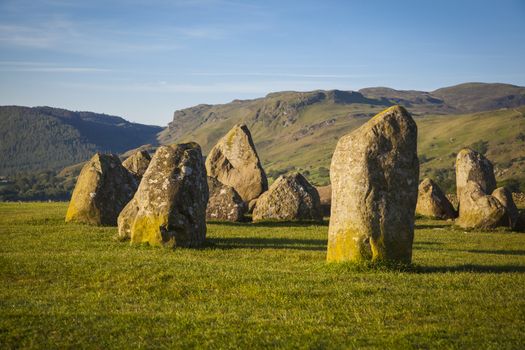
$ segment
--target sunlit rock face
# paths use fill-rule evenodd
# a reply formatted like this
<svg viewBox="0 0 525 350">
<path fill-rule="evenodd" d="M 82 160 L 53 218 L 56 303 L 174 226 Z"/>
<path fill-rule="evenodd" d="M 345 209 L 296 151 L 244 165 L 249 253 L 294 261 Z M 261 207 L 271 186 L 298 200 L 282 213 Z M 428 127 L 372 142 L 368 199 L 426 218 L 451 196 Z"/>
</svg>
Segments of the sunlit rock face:
<svg viewBox="0 0 525 350">
<path fill-rule="evenodd" d="M 414 232 L 414 216 L 418 193 L 419 165 L 417 154 L 417 126 L 411 116 L 403 107 L 395 106 L 380 113 L 358 129 L 340 139 L 333 154 L 330 172 L 332 191 L 332 201 L 329 231 L 327 260 L 331 262 L 340 261 L 381 260 L 396 261 L 406 263 L 411 261 Z"/>
<path fill-rule="evenodd" d="M 416 213 L 425 216 L 441 219 L 452 219 L 457 216 L 454 208 L 443 192 L 435 182 L 429 178 L 425 178 L 420 184 L 418 190 L 418 199 L 416 209 Z"/>
<path fill-rule="evenodd" d="M 216 178 L 222 183 L 234 188 L 241 197 L 247 204 L 269 188 L 266 175 L 263 169 L 255 148 L 250 132 L 245 124 L 238 124 L 233 127 L 211 150 L 206 159 L 206 168 L 208 176 Z"/>
<path fill-rule="evenodd" d="M 136 194 L 119 216 L 118 221 L 120 239 L 131 239 L 132 243 L 138 244 L 145 243 L 157 246 L 180 247 L 196 247 L 202 245 L 206 236 L 206 208 L 208 200 L 208 188 L 205 168 L 200 146 L 195 143 L 188 143 L 159 147 L 146 170 Z"/>
<path fill-rule="evenodd" d="M 143 150 L 144 151 L 138 151 L 126 159 L 122 164 L 129 171 L 140 181 L 147 169 L 151 160 L 151 157 L 147 151 Z"/>
<path fill-rule="evenodd" d="M 102 225 L 117 226 L 117 217 L 126 204 L 131 200 L 137 188 L 137 181 L 127 169 L 122 166 L 119 158 L 115 155 L 97 153 L 84 165 L 77 180 L 68 208 L 65 218 L 66 222 L 77 222 L 95 225 Z"/>
</svg>

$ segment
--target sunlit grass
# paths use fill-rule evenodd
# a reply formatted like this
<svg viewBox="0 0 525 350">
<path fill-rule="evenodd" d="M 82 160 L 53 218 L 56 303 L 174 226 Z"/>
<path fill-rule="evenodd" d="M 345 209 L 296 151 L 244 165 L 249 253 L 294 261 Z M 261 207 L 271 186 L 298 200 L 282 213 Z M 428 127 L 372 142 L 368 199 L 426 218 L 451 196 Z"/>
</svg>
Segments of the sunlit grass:
<svg viewBox="0 0 525 350">
<path fill-rule="evenodd" d="M 525 340 L 525 234 L 505 232 L 466 232 L 453 228 L 449 223 L 427 220 L 417 220 L 413 266 L 399 268 L 325 263 L 327 225 L 262 223 L 258 224 L 208 224 L 208 245 L 199 250 L 183 249 L 171 250 L 132 246 L 112 240 L 117 228 L 100 228 L 63 223 L 66 203 L 0 204 L 0 342 L 2 348 L 23 347 L 53 348 L 76 347 L 101 348 L 115 347 L 124 348 L 148 347 L 175 348 L 201 347 L 216 348 L 467 348 L 521 348 Z"/>
</svg>

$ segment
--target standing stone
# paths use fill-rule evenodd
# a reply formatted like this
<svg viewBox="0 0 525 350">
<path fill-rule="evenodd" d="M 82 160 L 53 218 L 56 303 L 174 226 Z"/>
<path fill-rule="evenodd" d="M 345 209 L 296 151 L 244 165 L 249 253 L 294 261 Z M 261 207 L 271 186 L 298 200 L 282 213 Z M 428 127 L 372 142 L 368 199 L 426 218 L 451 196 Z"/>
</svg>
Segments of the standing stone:
<svg viewBox="0 0 525 350">
<path fill-rule="evenodd" d="M 508 189 L 504 187 L 500 187 L 493 191 L 492 195 L 502 204 L 506 211 L 506 214 L 503 220 L 506 226 L 510 227 L 511 229 L 515 229 L 517 225 L 519 218 L 519 212 L 517 206 L 516 206 L 512 197 L 512 193 Z"/>
<path fill-rule="evenodd" d="M 461 192 L 469 180 L 477 183 L 480 187 L 481 191 L 486 194 L 490 194 L 496 189 L 496 182 L 493 167 L 490 161 L 481 154 L 469 148 L 463 148 L 458 154 L 456 158 L 456 180 L 457 196 L 460 206 L 461 204 Z"/>
<path fill-rule="evenodd" d="M 258 198 L 253 213 L 253 221 L 270 220 L 279 220 L 283 221 L 298 220 L 314 220 L 318 221 L 322 220 L 322 213 L 320 203 L 319 195 L 315 187 L 310 184 L 304 176 L 299 173 L 289 173 L 291 174 L 282 175 L 273 183 L 269 189 Z"/>
<path fill-rule="evenodd" d="M 126 159 L 122 164 L 129 171 L 140 181 L 147 169 L 151 160 L 149 153 L 144 150 L 142 151 L 138 151 Z"/>
<path fill-rule="evenodd" d="M 222 138 L 218 142 L 209 153 L 206 160 L 206 169 L 209 176 L 217 178 L 222 183 L 232 187 L 236 190 L 243 200 L 247 203 L 256 198 L 262 193 L 268 189 L 267 177 L 262 167 L 258 156 L 249 130 L 245 124 L 240 124 L 235 126 Z"/>
<path fill-rule="evenodd" d="M 418 190 L 418 199 L 416 209 L 416 213 L 425 216 L 443 219 L 452 219 L 456 217 L 456 213 L 454 208 L 437 184 L 429 178 L 425 178 L 420 184 Z"/>
<path fill-rule="evenodd" d="M 505 193 L 505 190 L 495 190 L 496 186 L 496 182 L 492 165 L 490 161 L 479 153 L 471 149 L 465 148 L 458 153 L 456 160 L 456 174 L 457 196 L 459 204 L 459 217 L 456 224 L 463 228 L 470 229 L 491 229 L 500 226 L 513 226 L 516 220 L 515 207 L 509 193 Z M 512 218 L 510 218 L 506 205 L 511 211 Z"/>
<path fill-rule="evenodd" d="M 491 229 L 505 224 L 505 220 L 506 212 L 505 208 L 495 196 L 485 194 L 480 184 L 472 180 L 468 180 L 461 190 L 459 200 L 459 216 L 455 224 L 466 229 Z"/>
<path fill-rule="evenodd" d="M 329 231 L 327 261 L 389 260 L 410 263 L 414 233 L 414 218 L 418 189 L 419 165 L 417 154 L 417 125 L 404 107 L 394 106 L 377 115 L 359 128 L 339 140 L 332 158 L 330 173 L 332 189 L 332 204 Z"/>
<path fill-rule="evenodd" d="M 242 221 L 246 208 L 245 204 L 237 192 L 231 187 L 223 184 L 216 179 L 211 177 L 207 177 L 209 192 L 209 198 L 206 213 L 207 220 L 233 221 L 235 222 Z"/>
<path fill-rule="evenodd" d="M 118 215 L 124 207 L 132 198 L 137 188 L 137 183 L 135 179 L 121 163 L 119 158 L 115 155 L 97 153 L 84 165 L 77 180 L 66 215 L 65 222 L 78 222 L 96 225 L 116 225 Z"/>
<path fill-rule="evenodd" d="M 181 247 L 194 247 L 199 246 L 204 242 L 206 234 L 206 207 L 208 199 L 208 188 L 204 163 L 199 145 L 195 143 L 182 144 L 159 147 L 149 165 L 134 197 L 118 217 L 119 235 L 120 240 L 130 238 L 132 243 L 148 243 L 155 246 Z"/>
</svg>

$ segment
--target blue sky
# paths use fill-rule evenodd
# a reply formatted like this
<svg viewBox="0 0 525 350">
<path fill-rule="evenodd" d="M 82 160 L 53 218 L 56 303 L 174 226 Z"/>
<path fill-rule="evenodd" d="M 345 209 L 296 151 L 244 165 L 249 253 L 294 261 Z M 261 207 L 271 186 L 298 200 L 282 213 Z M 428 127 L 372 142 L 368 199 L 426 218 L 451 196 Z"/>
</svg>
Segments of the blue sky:
<svg viewBox="0 0 525 350">
<path fill-rule="evenodd" d="M 387 86 L 399 89 L 429 90 L 469 81 L 498 82 L 525 85 L 525 0 L 471 1 L 324 1 L 156 0 L 78 1 L 56 0 L 0 0 L 0 105 L 43 105 L 119 115 L 136 122 L 165 125 L 171 120 L 174 110 L 202 103 L 225 103 L 237 98 L 261 97 L 272 91 L 330 89 L 357 90 L 364 87 Z"/>
</svg>

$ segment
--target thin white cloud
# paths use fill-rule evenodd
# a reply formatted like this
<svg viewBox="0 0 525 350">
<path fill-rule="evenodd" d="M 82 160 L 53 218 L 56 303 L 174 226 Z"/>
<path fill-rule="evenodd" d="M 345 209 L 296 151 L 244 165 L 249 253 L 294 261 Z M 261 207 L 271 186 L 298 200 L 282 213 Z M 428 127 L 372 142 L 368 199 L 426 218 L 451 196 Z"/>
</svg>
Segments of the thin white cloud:
<svg viewBox="0 0 525 350">
<path fill-rule="evenodd" d="M 25 61 L 0 61 L 0 71 L 7 72 L 37 72 L 64 73 L 86 73 L 107 72 L 114 71 L 111 69 L 92 67 L 65 66 L 58 63 L 43 62 Z"/>
<path fill-rule="evenodd" d="M 195 72 L 189 74 L 196 76 L 204 76 L 211 77 L 216 76 L 220 77 L 237 76 L 244 76 L 248 77 L 252 76 L 259 77 L 278 77 L 301 78 L 328 79 L 341 79 L 362 78 L 380 76 L 375 74 L 317 74 L 295 73 L 275 73 L 241 72 Z"/>
<path fill-rule="evenodd" d="M 64 83 L 63 86 L 69 88 L 91 89 L 99 91 L 102 90 L 115 92 L 129 91 L 145 93 L 172 93 L 211 94 L 222 94 L 226 93 L 245 94 L 266 94 L 271 92 L 292 90 L 297 91 L 309 91 L 321 89 L 332 89 L 336 88 L 349 90 L 351 88 L 346 84 L 342 86 L 329 82 L 323 82 L 322 84 L 317 80 L 313 81 L 299 80 L 276 80 L 270 81 L 212 83 L 208 84 L 180 83 L 172 83 L 164 81 L 122 84 L 92 84 Z"/>
<path fill-rule="evenodd" d="M 107 72 L 112 71 L 108 69 L 95 68 L 91 67 L 40 67 L 38 68 L 0 68 L 0 71 L 26 72 L 32 72 L 55 73 L 88 73 Z"/>
</svg>

